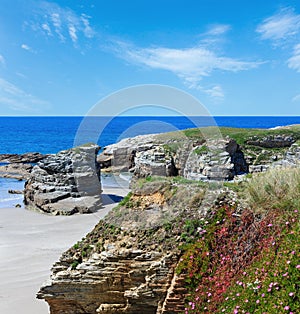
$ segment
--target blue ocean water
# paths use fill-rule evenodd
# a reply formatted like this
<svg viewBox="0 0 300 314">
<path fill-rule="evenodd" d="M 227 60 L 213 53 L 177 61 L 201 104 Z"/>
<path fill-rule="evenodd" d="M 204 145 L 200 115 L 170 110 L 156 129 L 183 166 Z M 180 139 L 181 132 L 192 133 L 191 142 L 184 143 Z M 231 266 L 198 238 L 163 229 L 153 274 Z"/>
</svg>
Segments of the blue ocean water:
<svg viewBox="0 0 300 314">
<path fill-rule="evenodd" d="M 0 117 L 0 153 L 15 153 L 38 152 L 46 154 L 53 153 L 89 142 L 97 143 L 102 147 L 116 142 L 123 138 L 144 134 L 158 133 L 197 127 L 214 125 L 223 126 L 249 128 L 269 128 L 279 126 L 294 124 L 300 124 L 300 116 L 292 117 L 245 117 L 194 117 L 144 117 L 137 116 L 133 117 L 90 117 L 86 118 L 82 117 Z M 22 195 L 7 194 L 9 189 L 22 190 L 24 183 L 16 180 L 0 178 L 0 208 L 15 206 L 18 203 L 22 204 Z M 104 177 L 102 183 L 108 186 L 115 184 L 109 177 Z"/>
<path fill-rule="evenodd" d="M 188 118 L 183 116 L 177 117 L 144 117 L 136 116 L 134 117 L 90 117 L 86 118 L 82 117 L 0 117 L 0 153 L 23 153 L 28 152 L 55 153 L 59 151 L 73 147 L 78 144 L 83 144 L 89 142 L 96 142 L 102 147 L 116 142 L 122 138 L 143 134 L 158 133 L 196 127 L 212 125 L 248 128 L 268 128 L 285 125 L 296 124 L 300 124 L 300 116 L 286 117 L 270 116 L 256 117 L 238 116 L 231 117 L 219 116 L 213 118 L 205 117 L 198 117 Z"/>
</svg>

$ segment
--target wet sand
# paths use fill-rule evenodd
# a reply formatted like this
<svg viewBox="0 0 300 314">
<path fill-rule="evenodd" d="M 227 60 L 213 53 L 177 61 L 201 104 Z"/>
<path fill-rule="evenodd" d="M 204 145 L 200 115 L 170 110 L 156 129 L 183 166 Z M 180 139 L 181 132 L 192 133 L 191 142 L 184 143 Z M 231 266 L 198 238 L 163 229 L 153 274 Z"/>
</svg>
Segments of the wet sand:
<svg viewBox="0 0 300 314">
<path fill-rule="evenodd" d="M 35 296 L 43 282 L 49 278 L 51 266 L 58 260 L 62 252 L 66 250 L 92 230 L 99 220 L 107 214 L 116 204 L 120 197 L 126 195 L 128 190 L 120 188 L 114 188 L 112 189 L 106 188 L 103 193 L 103 208 L 96 213 L 84 215 L 75 215 L 67 217 L 63 216 L 50 216 L 20 208 L 0 208 L 0 314 L 7 314 L 19 313 L 26 314 L 46 314 L 50 312 L 47 303 L 42 300 L 37 300 Z"/>
</svg>

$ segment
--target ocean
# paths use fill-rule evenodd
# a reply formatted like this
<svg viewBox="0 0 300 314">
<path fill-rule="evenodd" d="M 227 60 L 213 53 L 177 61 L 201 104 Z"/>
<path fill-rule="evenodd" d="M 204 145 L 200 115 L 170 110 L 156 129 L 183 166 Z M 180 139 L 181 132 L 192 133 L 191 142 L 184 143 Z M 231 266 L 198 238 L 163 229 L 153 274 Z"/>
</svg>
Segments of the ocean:
<svg viewBox="0 0 300 314">
<path fill-rule="evenodd" d="M 0 153 L 16 153 L 20 154 L 28 152 L 38 152 L 46 154 L 53 153 L 73 147 L 76 144 L 83 144 L 89 142 L 96 142 L 102 147 L 116 142 L 122 138 L 126 137 L 130 137 L 141 134 L 147 134 L 165 132 L 203 126 L 213 125 L 233 127 L 250 128 L 269 128 L 286 125 L 295 124 L 300 124 L 300 116 L 287 117 L 269 116 L 258 117 L 236 116 L 232 117 L 228 116 L 218 116 L 213 118 L 199 117 L 188 118 L 183 116 L 177 117 L 145 117 L 135 116 L 133 117 L 90 117 L 86 118 L 82 117 L 0 117 Z M 82 122 L 86 123 L 78 134 L 77 132 Z"/>
<path fill-rule="evenodd" d="M 246 128 L 270 128 L 293 124 L 300 124 L 300 116 L 283 117 L 275 116 L 229 116 L 203 117 L 194 117 L 190 118 L 182 116 L 176 117 L 149 117 L 133 116 L 129 117 L 121 116 L 116 117 L 4 117 L 0 117 L 0 153 L 16 153 L 20 154 L 28 152 L 39 152 L 45 154 L 50 154 L 73 147 L 79 144 L 90 142 L 98 143 L 99 146 L 103 147 L 116 142 L 123 138 L 144 134 L 158 133 L 212 125 Z M 8 179 L 4 179 L 0 178 L 0 208 L 12 206 L 22 201 L 22 196 L 18 195 L 12 195 L 7 193 L 7 189 L 14 189 L 18 190 L 22 189 L 24 182 Z"/>
</svg>

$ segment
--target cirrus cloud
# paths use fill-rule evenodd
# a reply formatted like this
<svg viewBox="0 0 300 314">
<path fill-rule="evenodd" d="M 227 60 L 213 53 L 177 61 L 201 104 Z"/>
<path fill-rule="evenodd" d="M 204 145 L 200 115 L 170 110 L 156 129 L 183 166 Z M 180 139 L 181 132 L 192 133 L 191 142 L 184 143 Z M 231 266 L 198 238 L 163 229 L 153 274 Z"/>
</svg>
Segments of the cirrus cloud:
<svg viewBox="0 0 300 314">
<path fill-rule="evenodd" d="M 287 62 L 289 68 L 290 68 L 297 71 L 298 72 L 300 72 L 300 44 L 298 44 L 294 46 L 293 54 L 292 57 L 289 58 Z"/>
<path fill-rule="evenodd" d="M 257 27 L 256 31 L 260 34 L 262 39 L 267 40 L 271 40 L 275 45 L 279 45 L 284 43 L 285 41 L 298 34 L 300 30 L 300 15 L 295 13 L 294 9 L 287 7 L 289 8 L 284 8 L 274 15 L 267 18 Z"/>
<path fill-rule="evenodd" d="M 75 46 L 77 46 L 81 36 L 81 38 L 89 39 L 94 37 L 96 33 L 90 24 L 91 17 L 83 13 L 82 14 L 78 14 L 74 11 L 68 8 L 65 8 L 55 3 L 43 1 L 39 4 L 38 4 L 35 10 L 35 14 L 32 21 L 26 23 L 26 25 L 30 25 L 31 29 L 35 31 L 38 31 L 49 37 L 57 37 L 62 42 L 66 42 L 69 38 Z"/>
<path fill-rule="evenodd" d="M 203 90 L 203 86 L 200 85 L 200 81 L 205 77 L 210 76 L 215 72 L 239 72 L 256 68 L 263 63 L 262 62 L 256 61 L 245 61 L 220 55 L 205 47 L 177 48 L 179 49 L 162 47 L 142 48 L 120 41 L 115 42 L 114 49 L 117 55 L 129 62 L 139 65 L 145 66 L 154 69 L 165 70 L 171 72 L 180 78 L 188 87 Z M 219 97 L 223 97 L 223 93 L 222 89 L 218 84 L 217 86 L 205 90 L 206 93 L 212 96 Z"/>
<path fill-rule="evenodd" d="M 1 63 L 4 67 L 5 63 L 5 59 L 0 53 L 0 65 Z"/>
<path fill-rule="evenodd" d="M 35 113 L 42 112 L 50 108 L 50 104 L 46 101 L 40 99 L 24 91 L 15 85 L 0 77 L 0 102 L 2 106 L 6 106 L 10 109 L 14 111 L 20 112 L 24 112 L 29 113 L 27 112 Z"/>
</svg>

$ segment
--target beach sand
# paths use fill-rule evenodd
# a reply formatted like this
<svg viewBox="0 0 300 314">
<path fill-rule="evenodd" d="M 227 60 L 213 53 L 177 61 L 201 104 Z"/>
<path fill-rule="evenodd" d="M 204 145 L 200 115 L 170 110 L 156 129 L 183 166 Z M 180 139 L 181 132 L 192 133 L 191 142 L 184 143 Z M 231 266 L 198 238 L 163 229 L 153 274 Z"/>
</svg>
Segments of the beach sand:
<svg viewBox="0 0 300 314">
<path fill-rule="evenodd" d="M 107 212 L 115 206 L 115 202 L 119 197 L 127 194 L 128 190 L 121 188 L 105 189 L 103 192 L 103 208 L 96 213 L 83 215 L 63 216 L 50 216 L 20 208 L 0 208 L 0 215 L 0 314 L 12 314 L 16 313 L 29 314 L 45 314 L 50 312 L 47 303 L 42 300 L 37 300 L 35 296 L 41 285 L 50 277 L 50 270 L 54 262 L 58 260 L 62 252 L 66 250 L 91 231 L 100 219 L 105 216 Z"/>
</svg>

